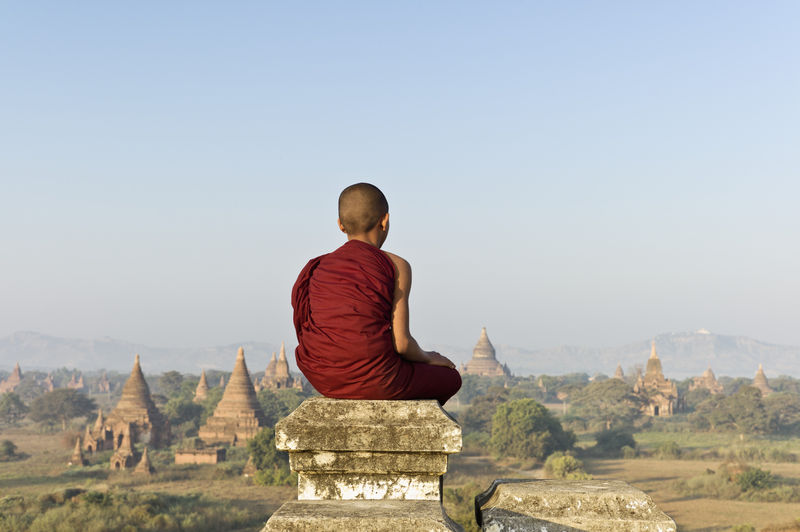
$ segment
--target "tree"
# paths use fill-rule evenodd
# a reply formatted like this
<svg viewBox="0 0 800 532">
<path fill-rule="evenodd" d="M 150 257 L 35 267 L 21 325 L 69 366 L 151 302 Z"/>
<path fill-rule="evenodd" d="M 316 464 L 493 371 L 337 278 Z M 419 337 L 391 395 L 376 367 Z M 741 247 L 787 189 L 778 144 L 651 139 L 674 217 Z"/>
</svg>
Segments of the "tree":
<svg viewBox="0 0 800 532">
<path fill-rule="evenodd" d="M 247 442 L 247 448 L 258 471 L 254 479 L 259 483 L 265 485 L 282 485 L 292 483 L 292 478 L 289 467 L 288 452 L 278 451 L 275 445 L 275 430 L 269 427 L 264 427 L 258 434 Z"/>
<path fill-rule="evenodd" d="M 18 395 L 12 392 L 6 392 L 0 399 L 0 421 L 9 424 L 15 424 L 25 416 L 29 409 L 20 398 Z"/>
<path fill-rule="evenodd" d="M 601 382 L 593 382 L 582 389 L 573 393 L 569 412 L 573 416 L 583 419 L 591 426 L 608 430 L 619 427 L 630 426 L 641 413 L 642 398 L 635 394 L 630 386 L 619 379 L 611 379 Z"/>
<path fill-rule="evenodd" d="M 257 394 L 257 398 L 267 420 L 267 426 L 272 427 L 282 418 L 289 414 L 289 410 L 284 403 L 284 402 L 279 399 L 274 392 L 268 389 L 262 389 Z"/>
<path fill-rule="evenodd" d="M 67 422 L 71 419 L 89 414 L 97 408 L 95 402 L 84 394 L 72 389 L 61 388 L 37 397 L 31 404 L 29 416 L 32 420 L 48 424 L 54 424 L 59 421 L 61 422 L 62 430 L 66 430 Z"/>
<path fill-rule="evenodd" d="M 505 388 L 497 387 L 493 387 L 488 390 L 486 394 L 478 397 L 473 400 L 463 417 L 463 424 L 464 432 L 482 432 L 491 433 L 491 422 L 498 406 L 508 401 L 509 393 Z"/>
<path fill-rule="evenodd" d="M 572 432 L 564 431 L 559 421 L 542 405 L 532 399 L 521 399 L 499 405 L 492 419 L 492 433 L 490 444 L 494 453 L 499 456 L 509 456 L 519 458 L 526 458 L 531 457 L 542 460 L 548 455 L 557 450 L 569 450 L 575 442 L 575 436 Z"/>
<path fill-rule="evenodd" d="M 782 392 L 784 393 L 774 393 L 763 399 L 764 406 L 766 411 L 769 422 L 769 428 L 770 432 L 777 433 L 798 434 L 800 431 L 800 396 L 790 393 Z"/>
<path fill-rule="evenodd" d="M 173 397 L 179 394 L 181 390 L 181 385 L 183 381 L 183 376 L 180 372 L 172 370 L 163 373 L 158 382 L 159 384 L 159 390 L 161 393 L 169 398 Z"/>
<path fill-rule="evenodd" d="M 629 428 L 613 428 L 615 429 L 603 430 L 595 435 L 596 444 L 593 450 L 598 454 L 608 456 L 619 457 L 622 452 L 622 447 L 629 447 L 632 449 L 636 449 L 636 442 Z"/>
<path fill-rule="evenodd" d="M 732 396 L 724 397 L 715 394 L 696 406 L 695 412 L 689 416 L 689 420 L 696 428 L 706 428 L 712 430 L 734 430 L 744 433 L 765 433 L 769 428 L 769 422 L 760 390 L 751 386 L 742 386 Z"/>
</svg>

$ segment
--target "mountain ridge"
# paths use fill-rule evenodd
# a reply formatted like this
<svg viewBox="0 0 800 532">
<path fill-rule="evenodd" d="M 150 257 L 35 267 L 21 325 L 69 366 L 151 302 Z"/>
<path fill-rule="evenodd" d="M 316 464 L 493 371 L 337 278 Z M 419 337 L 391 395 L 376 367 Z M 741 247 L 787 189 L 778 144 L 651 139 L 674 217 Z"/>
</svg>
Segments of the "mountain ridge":
<svg viewBox="0 0 800 532">
<path fill-rule="evenodd" d="M 232 367 L 238 346 L 243 346 L 251 372 L 259 372 L 265 367 L 272 353 L 279 350 L 279 344 L 255 341 L 207 347 L 187 348 L 156 347 L 107 337 L 93 339 L 65 338 L 29 331 L 18 331 L 0 339 L 0 369 L 10 370 L 18 360 L 24 369 L 50 370 L 65 367 L 88 371 L 99 370 L 129 371 L 135 353 L 141 354 L 143 366 L 148 373 L 176 370 L 186 373 L 198 374 L 201 368 L 227 370 Z M 670 378 L 681 379 L 699 375 L 710 366 L 717 376 L 752 377 L 761 362 L 768 377 L 795 374 L 800 352 L 800 347 L 777 345 L 742 336 L 720 335 L 701 329 L 697 331 L 659 334 L 654 338 L 665 375 Z M 496 343 L 497 359 L 507 364 L 515 375 L 582 373 L 612 375 L 619 363 L 627 374 L 646 364 L 653 338 L 610 347 L 562 346 L 531 349 Z M 435 345 L 433 348 L 452 358 L 459 365 L 471 359 L 473 349 L 460 346 Z M 292 370 L 297 371 L 290 348 L 286 348 Z"/>
</svg>

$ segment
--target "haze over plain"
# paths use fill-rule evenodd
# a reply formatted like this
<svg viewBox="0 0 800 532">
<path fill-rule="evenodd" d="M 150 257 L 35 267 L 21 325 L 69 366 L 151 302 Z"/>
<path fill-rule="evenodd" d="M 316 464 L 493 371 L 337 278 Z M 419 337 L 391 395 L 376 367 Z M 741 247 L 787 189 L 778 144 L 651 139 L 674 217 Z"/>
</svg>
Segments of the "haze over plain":
<svg viewBox="0 0 800 532">
<path fill-rule="evenodd" d="M 413 264 L 412 330 L 423 345 L 471 346 L 484 324 L 495 343 L 534 349 L 558 345 L 619 346 L 670 331 L 708 330 L 786 345 L 800 345 L 799 177 L 800 38 L 794 28 L 800 9 L 796 3 L 686 2 L 658 5 L 623 2 L 608 4 L 358 3 L 314 4 L 218 3 L 110 5 L 90 2 L 70 6 L 54 3 L 0 5 L 0 102 L 0 228 L 0 338 L 25 329 L 74 338 L 112 337 L 154 346 L 183 347 L 294 340 L 288 291 L 306 260 L 336 248 L 344 239 L 336 228 L 336 196 L 345 185 L 364 180 L 378 184 L 390 199 L 392 227 L 386 246 Z"/>
</svg>

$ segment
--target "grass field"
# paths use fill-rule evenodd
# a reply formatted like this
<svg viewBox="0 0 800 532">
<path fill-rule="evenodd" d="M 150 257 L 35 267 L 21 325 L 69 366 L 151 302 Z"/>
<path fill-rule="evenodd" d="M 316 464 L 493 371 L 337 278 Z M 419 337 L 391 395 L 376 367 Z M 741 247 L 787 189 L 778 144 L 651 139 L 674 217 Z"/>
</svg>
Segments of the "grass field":
<svg viewBox="0 0 800 532">
<path fill-rule="evenodd" d="M 107 467 L 108 455 L 101 453 L 91 458 L 93 464 L 84 468 L 70 468 L 65 466 L 75 443 L 61 434 L 39 434 L 28 428 L 2 431 L 0 439 L 11 439 L 28 457 L 20 461 L 0 462 L 0 498 L 18 496 L 39 497 L 68 488 L 99 491 L 112 490 L 128 493 L 154 493 L 176 495 L 202 496 L 247 517 L 253 524 L 238 530 L 259 530 L 270 514 L 284 502 L 297 496 L 293 487 L 265 487 L 254 485 L 238 474 L 236 460 L 242 461 L 242 456 L 234 456 L 234 460 L 218 466 L 177 466 L 169 464 L 169 453 L 151 453 L 157 473 L 150 477 L 137 477 L 125 472 L 112 472 Z M 765 503 L 685 497 L 675 491 L 675 481 L 703 474 L 707 468 L 716 469 L 722 462 L 703 460 L 660 460 L 645 458 L 626 460 L 585 459 L 586 468 L 595 478 L 624 480 L 650 494 L 658 505 L 676 521 L 682 532 L 713 532 L 730 530 L 737 525 L 750 524 L 761 530 L 791 522 L 800 517 L 800 503 Z M 445 488 L 450 490 L 446 503 L 448 513 L 466 525 L 472 518 L 472 497 L 488 487 L 494 478 L 542 478 L 543 472 L 523 462 L 505 461 L 497 463 L 488 456 L 455 456 L 451 457 L 449 471 L 445 478 Z M 643 449 L 654 448 L 667 441 L 675 441 L 684 449 L 701 449 L 740 445 L 775 445 L 800 452 L 800 440 L 792 439 L 773 441 L 740 438 L 729 435 L 653 432 L 637 434 L 636 440 Z M 759 466 L 785 478 L 800 480 L 800 463 L 777 463 L 761 462 Z"/>
<path fill-rule="evenodd" d="M 39 498 L 71 488 L 89 491 L 130 493 L 150 493 L 188 496 L 189 501 L 195 496 L 214 501 L 253 524 L 237 530 L 256 531 L 261 529 L 269 516 L 285 501 L 296 497 L 296 487 L 266 487 L 252 484 L 227 463 L 222 465 L 178 466 L 166 462 L 166 452 L 161 460 L 158 451 L 151 454 L 157 472 L 149 477 L 133 475 L 129 472 L 113 472 L 108 469 L 108 452 L 89 457 L 89 467 L 66 467 L 74 442 L 70 446 L 62 434 L 37 434 L 27 430 L 16 429 L 0 432 L 0 439 L 9 439 L 28 457 L 20 461 L 0 462 L 0 498 L 17 497 Z"/>
</svg>

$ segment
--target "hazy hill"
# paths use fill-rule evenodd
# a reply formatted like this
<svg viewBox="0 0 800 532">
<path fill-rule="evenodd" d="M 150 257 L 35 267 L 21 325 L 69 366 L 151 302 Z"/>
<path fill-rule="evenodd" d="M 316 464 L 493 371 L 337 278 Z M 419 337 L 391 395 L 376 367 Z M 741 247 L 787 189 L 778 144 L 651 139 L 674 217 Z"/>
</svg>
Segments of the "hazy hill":
<svg viewBox="0 0 800 532">
<path fill-rule="evenodd" d="M 768 377 L 782 375 L 799 376 L 800 347 L 774 345 L 745 337 L 720 335 L 701 330 L 696 332 L 667 333 L 656 336 L 656 347 L 665 375 L 670 378 L 681 379 L 699 375 L 711 366 L 716 375 L 753 377 L 760 362 L 763 366 Z M 495 343 L 498 359 L 509 366 L 515 375 L 539 374 L 560 374 L 576 372 L 613 374 L 619 363 L 627 375 L 637 366 L 644 368 L 650 353 L 652 339 L 644 339 L 623 346 L 598 348 L 575 346 L 562 346 L 538 349 L 527 349 Z M 456 347 L 440 346 L 441 352 L 452 354 L 454 359 L 468 360 L 472 351 Z"/>
<path fill-rule="evenodd" d="M 86 370 L 106 369 L 128 372 L 135 353 L 140 353 L 145 373 L 158 373 L 172 369 L 188 373 L 199 373 L 200 368 L 228 370 L 232 368 L 238 346 L 244 346 L 250 372 L 263 372 L 272 352 L 279 349 L 280 345 L 261 342 L 248 342 L 223 346 L 190 348 L 169 348 L 153 347 L 109 338 L 91 339 L 74 339 L 55 337 L 33 332 L 18 332 L 0 339 L 0 369 L 9 370 L 19 360 L 23 369 L 50 369 L 65 367 Z M 710 365 L 717 375 L 753 377 L 759 363 L 763 364 L 768 378 L 783 374 L 798 376 L 797 362 L 800 358 L 800 347 L 780 346 L 744 337 L 719 335 L 702 331 L 664 334 L 655 337 L 657 350 L 667 377 L 679 379 L 699 375 Z M 618 362 L 627 374 L 636 366 L 644 367 L 650 352 L 650 339 L 645 339 L 622 346 L 598 348 L 570 346 L 536 349 L 527 349 L 495 343 L 498 359 L 509 366 L 515 375 L 559 374 L 576 372 L 613 374 Z M 459 365 L 471 358 L 472 348 L 464 346 L 433 346 L 438 350 L 449 356 Z M 296 370 L 291 344 L 288 354 L 291 369 Z"/>
<path fill-rule="evenodd" d="M 78 339 L 55 337 L 33 332 L 17 332 L 0 340 L 0 369 L 9 370 L 19 360 L 23 372 L 27 369 L 52 369 L 64 367 L 86 370 L 106 369 L 128 372 L 132 366 L 135 353 L 140 354 L 144 373 L 158 373 L 169 370 L 176 370 L 187 373 L 199 374 L 201 368 L 231 371 L 239 345 L 244 346 L 248 369 L 252 372 L 263 372 L 273 351 L 278 351 L 281 345 L 259 342 L 248 342 L 223 346 L 192 348 L 167 348 L 153 347 L 105 337 L 98 339 Z M 293 353 L 289 352 L 290 365 L 293 366 Z"/>
</svg>

